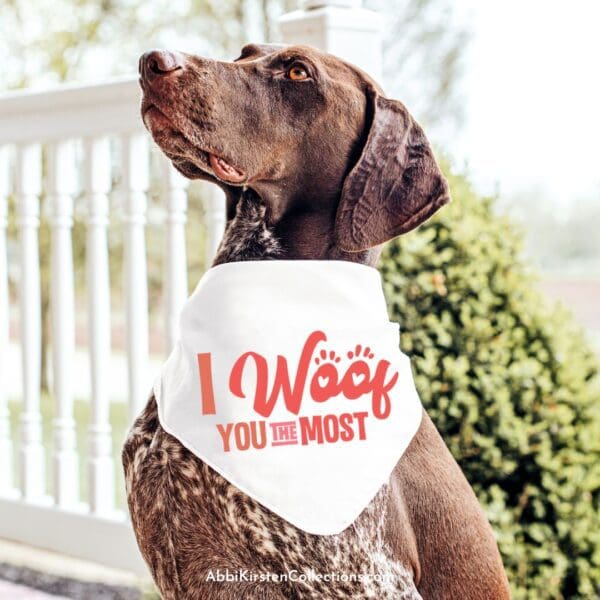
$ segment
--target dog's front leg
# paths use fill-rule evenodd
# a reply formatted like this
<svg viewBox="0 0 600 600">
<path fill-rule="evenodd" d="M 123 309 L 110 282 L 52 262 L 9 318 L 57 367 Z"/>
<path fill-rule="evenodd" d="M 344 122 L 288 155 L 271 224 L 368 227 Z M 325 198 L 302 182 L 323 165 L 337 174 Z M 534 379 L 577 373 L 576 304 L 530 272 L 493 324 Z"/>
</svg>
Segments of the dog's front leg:
<svg viewBox="0 0 600 600">
<path fill-rule="evenodd" d="M 240 543 L 235 533 L 228 530 L 227 505 L 224 501 L 228 496 L 229 484 L 188 451 L 161 428 L 158 418 L 156 400 L 152 395 L 146 406 L 131 428 L 122 450 L 122 460 L 125 473 L 129 510 L 140 550 L 150 569 L 155 582 L 164 600 L 290 600 L 296 596 L 285 596 L 283 587 L 279 583 L 241 582 L 230 583 L 221 579 L 223 573 L 236 571 L 235 566 L 245 562 L 256 567 L 250 556 L 243 557 L 245 545 Z"/>
<path fill-rule="evenodd" d="M 450 453 L 428 415 L 424 413 L 421 427 L 393 472 L 393 487 L 398 491 L 414 534 L 418 556 L 417 588 L 425 600 L 508 600 L 510 596 L 509 586 L 492 530 L 482 510 L 474 493 L 458 465 Z"/>
</svg>

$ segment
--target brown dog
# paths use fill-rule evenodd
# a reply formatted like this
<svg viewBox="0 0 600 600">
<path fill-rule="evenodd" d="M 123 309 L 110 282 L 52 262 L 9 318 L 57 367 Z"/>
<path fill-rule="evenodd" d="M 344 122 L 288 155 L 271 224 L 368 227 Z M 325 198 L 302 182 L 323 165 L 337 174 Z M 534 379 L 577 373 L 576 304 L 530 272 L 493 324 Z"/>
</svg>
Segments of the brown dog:
<svg viewBox="0 0 600 600">
<path fill-rule="evenodd" d="M 400 102 L 388 99 L 365 73 L 339 59 L 311 48 L 247 45 L 235 62 L 219 62 L 183 54 L 153 51 L 140 59 L 143 120 L 156 142 L 184 176 L 211 180 L 224 188 L 227 198 L 227 228 L 214 264 L 230 261 L 270 259 L 341 259 L 375 265 L 384 242 L 418 225 L 449 200 L 448 189 L 422 130 Z M 316 536 L 301 532 L 235 488 L 162 429 L 153 396 L 129 433 L 123 451 L 129 506 L 139 546 L 165 599 L 327 599 L 340 598 L 489 600 L 509 598 L 508 584 L 493 535 L 471 488 L 426 413 L 419 430 L 386 484 L 353 525 L 337 536 Z M 242 577 L 233 582 L 217 582 L 208 575 L 216 571 L 292 573 L 288 581 L 264 582 Z M 325 582 L 293 576 L 312 571 L 319 573 L 377 573 L 380 579 Z"/>
</svg>

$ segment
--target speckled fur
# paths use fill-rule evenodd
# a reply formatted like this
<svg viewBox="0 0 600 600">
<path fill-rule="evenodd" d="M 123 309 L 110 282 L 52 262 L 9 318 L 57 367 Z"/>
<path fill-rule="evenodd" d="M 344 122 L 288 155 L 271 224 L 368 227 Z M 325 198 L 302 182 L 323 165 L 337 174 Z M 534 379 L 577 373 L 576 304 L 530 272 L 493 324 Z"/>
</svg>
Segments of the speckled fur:
<svg viewBox="0 0 600 600">
<path fill-rule="evenodd" d="M 141 115 L 155 142 L 180 172 L 188 178 L 209 180 L 224 189 L 227 200 L 227 227 L 215 262 L 280 259 L 347 260 L 375 267 L 384 242 L 419 225 L 449 199 L 447 186 L 423 132 L 400 101 L 385 98 L 376 83 L 366 74 L 341 59 L 306 46 L 280 47 L 248 44 L 233 63 L 163 51 L 151 51 L 140 59 Z M 123 452 L 130 511 L 139 546 L 165 599 L 240 599 L 257 600 L 362 598 L 446 600 L 510 600 L 510 591 L 494 536 L 475 494 L 425 411 L 419 428 L 384 487 L 355 523 L 338 536 L 310 536 L 296 529 L 237 490 L 165 432 L 158 421 L 156 401 L 152 396 L 127 438 Z M 265 583 L 249 577 L 248 573 L 286 574 L 291 568 L 302 574 L 378 574 L 379 580 L 321 582 L 316 579 Z M 292 82 L 286 70 L 296 60 L 309 71 L 308 79 Z M 234 574 L 240 569 L 248 571 L 232 584 L 210 581 L 210 575 Z"/>
<path fill-rule="evenodd" d="M 258 260 L 278 258 L 281 254 L 281 246 L 279 241 L 266 223 L 266 206 L 259 197 L 250 190 L 246 190 L 237 205 L 235 217 L 229 222 L 213 262 L 214 265 L 243 260 Z"/>
<path fill-rule="evenodd" d="M 416 600 L 421 598 L 414 585 L 411 571 L 391 556 L 384 539 L 388 486 L 384 486 L 354 524 L 337 536 L 312 536 L 294 527 L 241 492 L 185 448 L 159 425 L 155 398 L 151 396 L 145 409 L 135 422 L 127 438 L 122 454 L 130 513 L 142 552 L 165 599 L 265 599 L 330 600 L 339 599 Z M 245 195 L 237 206 L 235 218 L 230 221 L 214 262 L 276 258 L 279 253 L 279 243 L 264 222 L 265 208 L 255 195 Z M 318 580 L 270 583 L 247 581 L 227 583 L 210 581 L 210 571 L 217 572 L 245 570 L 249 573 L 348 574 L 377 574 L 377 578 L 349 581 L 323 582 Z"/>
</svg>

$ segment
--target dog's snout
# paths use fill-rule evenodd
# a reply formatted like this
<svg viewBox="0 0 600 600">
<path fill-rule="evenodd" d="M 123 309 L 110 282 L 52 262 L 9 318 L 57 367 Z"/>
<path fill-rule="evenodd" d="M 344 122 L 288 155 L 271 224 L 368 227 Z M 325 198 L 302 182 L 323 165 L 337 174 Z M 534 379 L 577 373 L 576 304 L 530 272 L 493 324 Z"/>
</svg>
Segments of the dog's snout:
<svg viewBox="0 0 600 600">
<path fill-rule="evenodd" d="M 146 81 L 151 82 L 158 78 L 172 74 L 183 69 L 184 65 L 184 56 L 177 52 L 173 52 L 162 50 L 152 50 L 142 55 L 139 62 L 139 70 L 140 74 Z"/>
</svg>

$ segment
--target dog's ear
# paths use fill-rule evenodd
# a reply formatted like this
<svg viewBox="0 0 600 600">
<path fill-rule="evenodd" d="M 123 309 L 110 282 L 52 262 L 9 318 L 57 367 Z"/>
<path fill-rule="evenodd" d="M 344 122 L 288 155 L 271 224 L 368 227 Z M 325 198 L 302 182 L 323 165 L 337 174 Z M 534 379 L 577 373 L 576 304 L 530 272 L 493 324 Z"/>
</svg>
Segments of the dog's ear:
<svg viewBox="0 0 600 600">
<path fill-rule="evenodd" d="M 371 116 L 370 128 L 360 158 L 345 179 L 336 216 L 335 233 L 337 246 L 346 252 L 358 252 L 381 244 L 416 227 L 450 200 L 448 185 L 434 157 L 430 146 L 421 128 L 402 103 L 384 97 L 369 85 L 367 89 L 368 112 Z"/>
<path fill-rule="evenodd" d="M 240 56 L 235 59 L 234 62 L 250 59 L 251 60 L 269 55 L 284 48 L 285 44 L 260 44 L 250 43 L 242 47 Z"/>
</svg>

